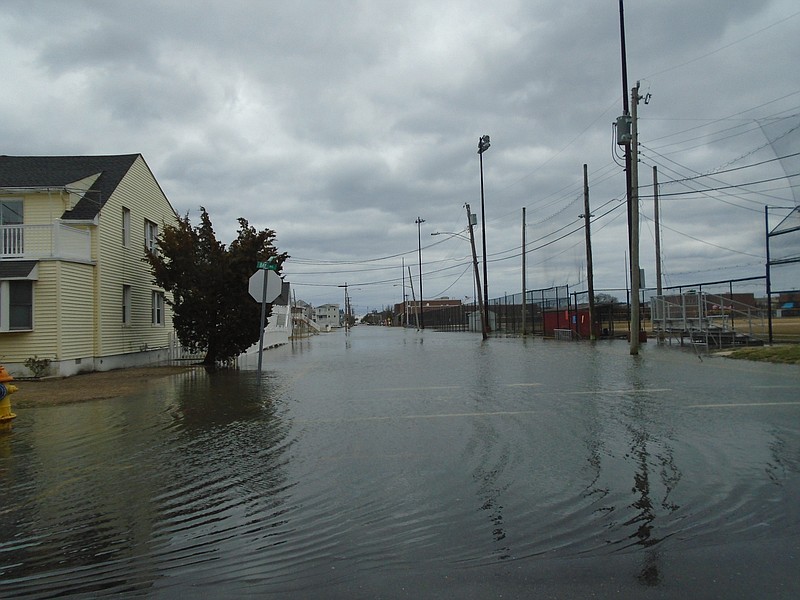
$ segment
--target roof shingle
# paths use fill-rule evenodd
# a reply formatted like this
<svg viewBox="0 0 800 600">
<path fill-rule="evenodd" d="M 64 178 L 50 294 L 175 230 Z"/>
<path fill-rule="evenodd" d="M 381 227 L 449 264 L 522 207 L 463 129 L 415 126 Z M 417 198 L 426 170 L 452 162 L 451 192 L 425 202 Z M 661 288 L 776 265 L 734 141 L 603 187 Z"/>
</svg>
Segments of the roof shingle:
<svg viewBox="0 0 800 600">
<path fill-rule="evenodd" d="M 0 156 L 0 187 L 18 188 L 33 187 L 61 187 L 98 173 L 101 174 L 86 194 L 78 202 L 72 210 L 64 213 L 61 219 L 70 220 L 89 220 L 94 218 L 136 160 L 140 154 L 128 154 L 126 155 L 82 156 Z"/>
</svg>

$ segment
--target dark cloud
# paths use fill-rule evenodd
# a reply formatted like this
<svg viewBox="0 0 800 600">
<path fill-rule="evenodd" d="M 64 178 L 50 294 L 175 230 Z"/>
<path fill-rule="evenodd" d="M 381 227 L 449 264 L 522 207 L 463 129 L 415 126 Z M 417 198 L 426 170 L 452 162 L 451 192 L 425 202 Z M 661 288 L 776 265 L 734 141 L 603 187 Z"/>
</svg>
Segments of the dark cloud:
<svg viewBox="0 0 800 600">
<path fill-rule="evenodd" d="M 421 229 L 427 291 L 471 296 L 471 273 L 462 274 L 469 247 L 462 239 L 431 238 L 433 231 L 464 231 L 466 201 L 480 213 L 478 137 L 490 133 L 493 145 L 483 157 L 491 295 L 518 292 L 522 207 L 527 206 L 529 287 L 580 282 L 585 275 L 583 237 L 577 217 L 583 210 L 582 164 L 589 165 L 592 210 L 601 216 L 593 226 L 596 287 L 624 287 L 627 244 L 623 171 L 614 161 L 613 122 L 622 109 L 618 3 L 539 1 L 451 2 L 320 1 L 299 3 L 248 1 L 37 2 L 7 0 L 0 15 L 0 62 L 9 94 L 0 99 L 0 130 L 6 154 L 143 153 L 178 212 L 195 214 L 199 205 L 207 206 L 221 239 L 232 239 L 240 215 L 256 226 L 276 229 L 280 246 L 298 259 L 286 265 L 299 295 L 315 303 L 337 300 L 343 281 L 360 283 L 353 296 L 358 304 L 376 306 L 398 300 L 403 261 L 414 267 L 417 260 L 417 216 L 426 220 Z M 784 175 L 758 123 L 800 112 L 800 79 L 793 61 L 800 53 L 797 8 L 787 0 L 757 3 L 722 0 L 626 3 L 629 87 L 639 80 L 653 101 L 641 104 L 642 262 L 653 280 L 652 165 L 658 165 L 663 192 L 665 275 L 672 283 L 757 274 L 763 269 L 763 204 L 794 201 L 786 179 L 755 186 L 745 184 Z M 719 170 L 718 178 L 672 182 Z M 762 161 L 762 166 L 725 172 Z"/>
</svg>

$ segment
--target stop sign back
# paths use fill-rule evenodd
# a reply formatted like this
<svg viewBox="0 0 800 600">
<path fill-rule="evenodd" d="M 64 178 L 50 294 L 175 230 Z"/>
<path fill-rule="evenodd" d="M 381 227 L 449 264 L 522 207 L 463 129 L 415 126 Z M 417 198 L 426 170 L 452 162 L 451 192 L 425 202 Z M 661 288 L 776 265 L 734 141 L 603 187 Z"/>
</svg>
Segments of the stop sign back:
<svg viewBox="0 0 800 600">
<path fill-rule="evenodd" d="M 249 281 L 248 290 L 250 294 L 257 302 L 261 303 L 263 297 L 263 302 L 270 303 L 274 301 L 280 294 L 282 290 L 282 281 L 279 275 L 273 270 L 265 270 L 259 269 L 250 277 Z M 264 296 L 264 286 L 266 282 L 266 293 Z"/>
</svg>

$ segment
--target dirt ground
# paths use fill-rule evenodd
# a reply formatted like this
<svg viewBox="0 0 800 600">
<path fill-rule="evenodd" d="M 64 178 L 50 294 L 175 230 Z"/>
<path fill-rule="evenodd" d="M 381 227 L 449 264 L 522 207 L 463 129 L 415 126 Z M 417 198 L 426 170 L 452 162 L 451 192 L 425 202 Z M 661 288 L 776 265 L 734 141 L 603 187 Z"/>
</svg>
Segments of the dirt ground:
<svg viewBox="0 0 800 600">
<path fill-rule="evenodd" d="M 178 366 L 161 366 L 121 369 L 103 372 L 85 373 L 66 378 L 47 378 L 40 380 L 21 379 L 10 382 L 19 389 L 11 397 L 12 406 L 21 408 L 46 404 L 55 404 L 112 398 L 135 392 L 144 382 L 202 367 L 191 365 L 180 365 Z"/>
</svg>

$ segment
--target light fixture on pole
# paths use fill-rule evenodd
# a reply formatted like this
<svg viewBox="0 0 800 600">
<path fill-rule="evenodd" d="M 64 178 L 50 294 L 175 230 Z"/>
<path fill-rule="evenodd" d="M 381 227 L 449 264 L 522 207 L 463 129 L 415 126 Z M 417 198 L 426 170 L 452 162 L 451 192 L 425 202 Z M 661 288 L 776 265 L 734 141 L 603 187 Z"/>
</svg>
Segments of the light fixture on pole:
<svg viewBox="0 0 800 600">
<path fill-rule="evenodd" d="M 482 155 L 490 146 L 490 139 L 489 135 L 482 135 L 478 141 L 478 150 L 480 166 L 481 209 L 482 231 L 483 273 L 483 288 L 484 322 L 484 329 L 488 331 L 490 327 L 488 301 L 488 285 L 487 262 L 486 233 L 485 207 L 484 198 L 484 187 L 483 164 Z"/>
<path fill-rule="evenodd" d="M 423 304 L 423 277 L 422 272 L 421 249 L 421 224 L 425 222 L 425 220 L 418 217 L 415 222 L 418 227 L 418 249 L 419 271 L 419 283 L 420 291 L 419 289 L 420 296 L 419 303 L 420 301 L 419 320 L 419 328 L 424 330 L 424 312 L 422 302 Z"/>
</svg>

